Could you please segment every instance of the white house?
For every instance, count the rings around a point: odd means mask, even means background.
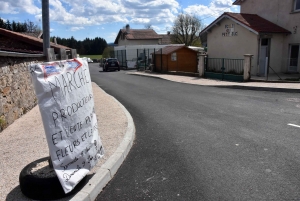
[[[287,0],[281,1],[259,0],[237,0],[232,4],[241,6],[241,13],[230,13],[226,12],[205,28],[200,34],[203,43],[207,45],[208,53],[209,57],[214,58],[223,58],[242,59],[244,54],[253,54],[251,74],[255,75],[266,76],[267,72],[272,73],[273,69],[277,73],[300,73],[300,29],[300,0]]]

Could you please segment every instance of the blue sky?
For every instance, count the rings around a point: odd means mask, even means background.
[[[183,13],[191,14],[202,20],[203,25],[207,25],[210,23],[224,12],[239,12],[239,7],[231,5],[235,0],[84,0],[49,0],[50,8],[50,36],[56,36],[69,39],[72,35],[77,40],[83,40],[86,38],[92,38],[99,37],[103,38],[109,43],[114,41],[119,30],[127,24],[134,29],[143,29],[147,25],[151,25],[154,30],[160,34],[166,33],[171,30],[174,20],[178,14]],[[29,20],[34,22],[42,28],[42,19],[41,0],[0,0],[0,18],[7,20],[18,22],[23,22]]]

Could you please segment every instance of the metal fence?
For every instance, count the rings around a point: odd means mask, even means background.
[[[122,67],[137,68],[138,70],[147,69],[152,63],[152,55],[155,51],[155,49],[128,49],[126,50],[116,50],[111,52],[110,55],[113,57],[117,58],[119,62]]]
[[[207,58],[205,59],[205,63],[206,69],[205,67],[206,72],[211,72],[222,73],[231,74],[242,75],[244,71],[244,59],[234,59],[216,58]]]

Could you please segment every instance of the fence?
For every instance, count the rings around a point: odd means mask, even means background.
[[[205,71],[208,72],[222,73],[231,74],[242,75],[244,71],[244,59],[234,59],[216,58],[206,58],[205,61]]]
[[[151,65],[152,61],[152,55],[155,51],[155,49],[129,49],[125,50],[117,50],[110,52],[110,56],[113,57],[117,58],[119,62],[122,67],[130,68],[145,69],[149,67]]]

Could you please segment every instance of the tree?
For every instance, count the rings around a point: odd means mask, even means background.
[[[29,20],[28,20],[24,22],[24,24],[26,27],[27,32],[34,33],[38,33],[42,30],[41,29],[38,25],[33,22]]]
[[[143,27],[145,27],[145,29],[153,29],[152,25],[151,24],[147,24]]]
[[[109,46],[105,48],[102,55],[102,58],[108,58],[112,56],[111,53],[114,49],[113,47]]]
[[[184,44],[187,46],[200,46],[201,44],[200,38],[198,36],[203,27],[201,20],[195,17],[188,14],[181,14],[177,16],[177,17],[172,28],[172,33],[171,40],[173,43],[177,43]]]
[[[12,29],[12,28],[11,24],[9,20],[7,20],[6,23],[6,29],[11,31]]]

